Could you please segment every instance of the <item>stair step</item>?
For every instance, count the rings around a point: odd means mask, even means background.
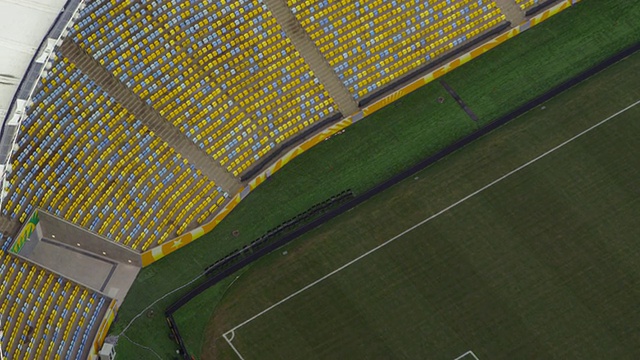
[[[62,53],[78,66],[81,70],[95,81],[119,103],[132,114],[133,114],[158,136],[166,142],[191,163],[198,166],[204,175],[213,180],[226,191],[230,193],[236,193],[241,187],[240,181],[220,166],[215,160],[196,145],[163,117],[154,109],[137,96],[134,92],[117,79],[75,43],[70,40],[62,44],[61,49]]]
[[[356,101],[317,48],[311,39],[295,17],[288,6],[285,0],[265,0],[264,2],[271,11],[274,16],[295,47],[306,62],[325,89],[343,114],[349,115],[358,111],[358,107]]]

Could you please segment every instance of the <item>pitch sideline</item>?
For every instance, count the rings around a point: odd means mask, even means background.
[[[285,302],[323,281],[348,267],[380,249],[388,245],[401,237],[463,203],[473,197],[479,194],[512,175],[524,169],[561,148],[629,110],[640,104],[639,100],[622,109],[556,146],[505,174],[459,200],[419,222],[388,240],[380,244],[348,262],[329,273],[312,282],[307,285],[270,306],[224,333],[223,337],[238,356],[240,360],[245,360],[231,342],[235,337],[235,331]]]
[[[469,350],[455,359],[453,360],[461,360],[470,355],[472,356],[474,360],[479,360],[479,359],[472,350]]]
[[[235,332],[232,330],[222,335],[225,340],[236,354],[240,360],[244,360],[244,359],[237,349],[233,344],[232,341],[235,336]],[[227,334],[231,334],[230,335],[228,338]]]

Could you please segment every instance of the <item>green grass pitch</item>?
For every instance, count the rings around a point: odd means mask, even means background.
[[[470,350],[479,359],[631,359],[639,357],[640,313],[636,308],[640,300],[640,250],[637,246],[640,166],[640,54],[636,54],[491,134],[393,188],[252,265],[231,286],[213,314],[202,359],[239,359],[221,335],[232,329],[226,336],[245,359],[453,359]]]
[[[150,351],[131,342],[151,348],[164,358],[175,356],[176,345],[167,336],[168,331],[162,314],[167,305],[176,300],[188,287],[171,295],[162,297],[197,276],[207,266],[234,249],[248,243],[272,227],[336,193],[348,188],[361,192],[474,130],[477,126],[449,99],[442,105],[436,103],[437,96],[448,96],[439,84],[434,82],[351,127],[344,134],[327,141],[295,160],[249,196],[215,230],[193,244],[142,270],[127,297],[111,330],[111,334],[118,335],[126,328],[127,338],[120,338],[117,348],[120,357],[131,359],[156,358]],[[585,0],[578,5],[533,28],[444,77],[480,117],[483,124],[508,111],[627,46],[640,38],[640,4],[633,1],[601,0]],[[193,300],[177,317],[190,349],[198,358],[205,338],[204,328],[230,279]],[[231,231],[240,230],[240,237],[231,237]],[[156,316],[146,316],[151,309]]]

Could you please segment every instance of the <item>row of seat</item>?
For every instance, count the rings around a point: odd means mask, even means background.
[[[458,28],[450,33],[453,41],[448,38],[437,39],[432,35],[428,38],[417,41],[406,50],[398,50],[399,54],[387,58],[379,62],[364,60],[360,76],[354,75],[345,82],[350,84],[355,82],[354,89],[358,90],[359,96],[363,96],[383,86],[386,79],[392,80],[400,78],[410,71],[416,69],[432,60],[490,29],[501,23],[504,19],[494,17],[500,10],[494,9],[487,13],[476,11],[469,17],[472,21]]]
[[[337,113],[337,107],[285,34],[265,4],[258,0],[193,2],[187,1],[152,1],[130,4],[105,0],[95,2],[87,11],[101,10],[94,18],[77,22],[71,35],[74,41],[119,79],[231,173],[238,176],[283,139],[275,123],[281,124],[286,128],[303,127]]]
[[[92,337],[103,313],[104,297],[40,268],[18,259],[0,250],[0,277],[3,281],[0,285],[0,298],[3,302],[0,306],[0,316],[2,320],[2,348],[7,359],[82,359],[86,349],[91,346]],[[11,239],[7,239],[5,245],[10,243]]]
[[[305,30],[344,83],[356,98],[361,98],[400,78],[446,52],[459,46],[478,35],[504,21],[505,17],[493,0],[444,0],[426,1],[422,0],[392,1],[374,0],[344,1],[336,2],[328,0],[287,0],[288,5]]]
[[[532,7],[538,5],[540,2],[540,0],[515,0],[516,4],[524,11],[527,10]]]
[[[9,196],[2,210],[3,214],[24,222],[33,209],[39,206],[59,216],[124,245],[142,251],[183,233],[190,227],[203,223],[225,200],[229,195],[192,165],[165,142],[155,135],[139,120],[118,104],[96,84],[65,58],[59,56],[34,96],[37,105],[30,109],[27,117],[22,124],[18,142],[19,148],[13,156],[13,172],[9,178]]]

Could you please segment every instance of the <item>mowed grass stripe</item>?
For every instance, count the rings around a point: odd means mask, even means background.
[[[536,110],[420,174],[420,181],[412,180],[378,197],[380,201],[372,201],[353,211],[349,219],[339,219],[310,236],[318,240],[303,239],[302,247],[295,245],[290,249],[291,257],[286,260],[275,254],[261,263],[256,264],[229,294],[233,304],[223,302],[209,334],[214,337],[238,323],[326,273],[363,252],[367,245],[388,239],[396,228],[404,229],[416,222],[416,217],[431,213],[451,203],[453,196],[474,188],[510,168],[531,158],[532,152],[538,154],[549,147],[548,143],[558,144],[558,138],[565,139],[604,117],[606,112],[617,109],[640,97],[637,87],[638,60],[635,56],[546,104],[546,110]],[[265,336],[277,336],[284,321],[269,324],[266,334],[247,336],[248,329],[240,329],[234,341],[242,351],[244,344],[251,344]],[[214,348],[204,348],[204,355],[211,351],[226,353],[224,342],[218,341]],[[461,227],[474,219],[475,212],[452,222]],[[334,303],[347,305],[353,302],[352,296]],[[534,344],[542,335],[535,333],[527,341]],[[372,347],[385,346],[383,341],[368,338],[375,343]],[[589,175],[576,180],[576,186],[589,179]],[[473,348],[455,349],[453,356]],[[320,340],[322,332],[314,328],[313,332]],[[541,345],[532,347],[555,353],[555,349],[546,350]],[[306,343],[312,340],[304,337],[295,341]],[[426,323],[437,323],[435,314]],[[321,301],[321,309],[333,306]],[[633,258],[638,253],[621,251]],[[438,257],[427,263],[438,265]],[[344,289],[352,288],[354,283],[348,282]],[[434,343],[447,343],[439,341],[436,333]],[[555,167],[544,171],[553,174]],[[376,285],[378,277],[373,277],[372,283]],[[380,332],[366,330],[363,334]],[[398,355],[403,349],[394,348]],[[410,247],[408,251],[420,252]],[[517,199],[520,192],[512,195]],[[330,296],[339,296],[343,291]],[[474,280],[471,284],[482,283]],[[379,292],[387,287],[381,286]],[[275,351],[273,358],[278,358]]]
[[[638,174],[627,169],[640,169],[640,162],[631,143],[640,133],[640,127],[631,127],[626,124],[590,134],[590,139],[568,145],[560,151],[490,188],[411,232],[377,252],[283,304],[236,331],[235,344],[242,350],[247,345],[252,355],[245,359],[264,358],[265,352],[284,359],[370,358],[446,358],[472,345],[476,353],[489,358],[511,358],[518,353],[537,358],[622,358],[630,355],[632,340],[622,332],[608,329],[613,323],[619,328],[634,325],[625,314],[637,315],[635,307],[640,297],[637,289],[638,267],[628,267],[640,259],[640,251],[632,246],[637,230],[635,226],[640,207],[639,197],[629,199],[629,191],[637,182]],[[640,117],[638,110],[618,119],[629,123]]]
[[[349,188],[359,193],[404,169],[474,130],[476,126],[452,100],[438,105],[436,98],[449,96],[437,82],[424,87],[351,127],[343,134],[321,144],[293,161],[250,195],[214,230],[195,243],[142,270],[119,311],[118,320],[112,325],[111,334],[117,334],[137,315],[158,298],[193,279],[206,267],[236,248],[246,245],[266,231],[336,193]],[[586,0],[507,42],[444,77],[480,117],[483,124],[508,111],[635,42],[640,34],[640,2],[605,0]],[[458,199],[444,196],[454,191],[442,185],[455,182],[458,178],[471,178],[452,187],[466,195],[496,177],[491,171],[474,171],[498,153],[504,152],[498,165],[506,172],[549,148],[537,148],[531,139],[518,147],[530,147],[531,155],[524,149],[515,152],[508,146],[503,151],[498,137],[494,146],[474,153],[475,159],[445,176],[430,174],[428,179],[422,178],[419,182],[441,194],[420,207],[425,211],[436,211]],[[175,315],[190,352],[198,358],[206,336],[203,330],[231,278],[213,288],[190,303]],[[166,336],[166,322],[161,315],[167,306],[183,294],[178,292],[153,305],[154,317],[140,316],[126,332],[133,341],[153,347],[161,356],[168,358],[175,356],[176,343]],[[369,242],[344,250],[345,259],[331,254],[322,273],[309,272],[309,278],[301,276],[302,283],[272,300],[276,301],[311,281],[370,248]],[[562,127],[542,129],[537,139],[542,143],[545,137],[557,137],[560,142],[585,128],[580,117]],[[154,355],[124,339],[118,343],[117,350],[121,357],[136,359]],[[578,104],[568,104],[576,115],[591,108]],[[409,216],[398,220],[407,227],[424,217],[413,219]],[[383,229],[372,232],[374,236],[385,234]],[[240,230],[240,237],[232,236],[234,230]],[[402,200],[419,203],[419,198]],[[609,88],[608,93],[620,91]],[[385,209],[371,209],[372,213]]]
[[[640,168],[632,141],[640,135],[640,128],[626,125],[640,116],[639,110],[619,117],[625,126],[614,126],[566,148],[508,178],[402,237],[395,242],[275,308],[235,331],[235,343],[241,351],[248,346],[250,352],[246,359],[265,358],[263,354],[279,354],[269,358],[295,359],[362,358],[445,358],[471,347],[480,357],[495,358],[531,357],[548,359],[626,357],[633,352],[632,340],[622,331],[610,330],[611,325],[620,329],[634,326],[627,314],[640,320],[635,307],[640,297],[638,290],[639,268],[628,266],[640,261],[640,251],[633,246],[640,203],[628,195],[639,177],[627,167]]]
[[[275,307],[329,277],[341,271],[354,263],[363,259],[374,252],[379,250],[390,243],[415,230],[426,223],[462,204],[466,201],[504,180],[549,155],[560,149],[570,143],[594,130],[620,115],[626,112],[640,104],[639,100],[576,135],[551,149],[493,181],[436,213],[409,228],[378,246],[368,251],[328,274],[301,289],[275,304],[252,317],[237,325],[229,331],[231,332],[243,326]]]

